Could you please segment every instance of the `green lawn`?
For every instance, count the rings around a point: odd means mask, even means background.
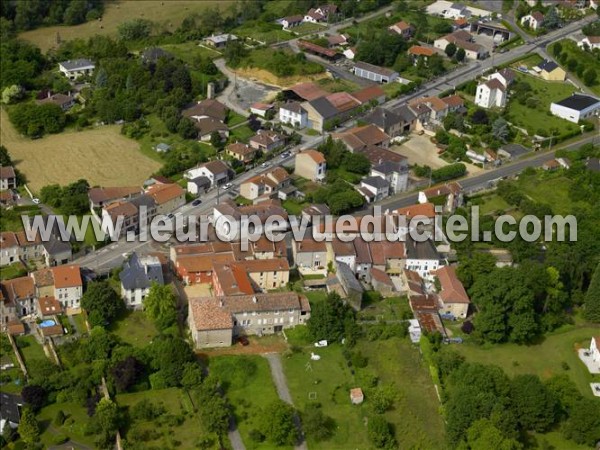
[[[276,23],[268,23],[260,21],[249,21],[231,31],[232,33],[241,37],[247,37],[266,44],[267,45],[278,42],[283,42],[291,39],[295,36],[290,32],[282,30],[282,26]],[[270,2],[267,5],[275,4],[279,2]]]
[[[136,393],[118,394],[116,400],[120,407],[130,407],[146,399],[156,404],[162,404],[166,411],[165,415],[153,422],[139,422],[135,424],[135,428],[157,430],[160,436],[156,439],[144,442],[144,448],[198,448],[198,442],[206,436],[216,442],[216,438],[203,430],[198,416],[194,409],[194,405],[190,397],[184,390],[176,388],[167,388],[169,389],[151,390]],[[185,420],[179,425],[168,425],[166,421],[161,420],[168,415],[175,416],[182,416]],[[125,430],[125,439],[129,431]],[[203,405],[196,405],[198,409]]]
[[[41,213],[40,206],[32,205],[30,206],[17,206],[11,209],[2,208],[0,216],[0,231],[13,231],[15,232],[23,230],[22,215],[33,216]],[[25,194],[20,194],[23,195],[29,195]]]
[[[87,333],[87,329],[83,315],[84,314],[78,314],[73,316],[72,316],[75,323],[77,332],[81,335]]]
[[[493,214],[498,211],[505,211],[511,207],[510,205],[497,194],[489,194],[476,199],[473,204],[479,206],[479,211],[481,215]]]
[[[350,403],[349,390],[355,387],[352,375],[342,355],[342,347],[338,345],[332,345],[326,348],[320,348],[314,352],[321,356],[321,361],[310,361],[310,355],[311,347],[300,353],[295,353],[282,359],[283,364],[288,384],[294,403],[298,409],[302,410],[306,404],[312,401],[321,403],[324,414],[333,418],[336,423],[336,432],[330,440],[318,443],[308,438],[307,442],[309,449],[330,449],[369,448],[364,419],[366,411],[363,406],[355,406]],[[314,400],[309,399],[310,395]]]
[[[547,82],[539,78],[521,73],[517,73],[517,78],[521,81],[527,82],[531,87],[531,91],[537,102],[537,106],[534,108],[523,105],[514,99],[508,101],[505,118],[510,122],[519,127],[525,128],[530,136],[537,134],[544,136],[550,136],[553,132],[559,134],[571,131],[575,131],[579,129],[577,125],[550,114],[550,104],[554,101],[559,101],[571,95],[576,90],[571,84],[559,82]]]
[[[589,346],[591,336],[597,335],[600,331],[600,327],[584,326],[565,326],[563,329],[547,336],[540,344],[528,346],[521,346],[513,344],[484,345],[480,346],[467,342],[461,345],[452,346],[452,349],[465,356],[467,360],[487,364],[494,364],[502,367],[509,376],[530,373],[536,374],[544,379],[556,374],[566,373],[576,384],[581,393],[587,396],[593,396],[589,384],[595,377],[596,382],[600,382],[600,376],[593,377],[579,359],[575,349]],[[562,366],[565,361],[568,365],[570,370],[565,370]]]
[[[567,214],[572,212],[574,205],[573,201],[569,198],[569,189],[572,183],[570,179],[562,176],[558,173],[538,173],[530,175],[521,175],[518,180],[517,183],[522,192],[537,202],[549,204],[552,208],[553,212],[559,214]],[[553,189],[547,189],[550,184]]]
[[[17,336],[16,341],[17,345],[24,359],[26,364],[28,359],[45,359],[46,357],[45,353],[42,346],[37,341],[33,335],[28,335],[26,336]]]
[[[337,92],[351,92],[359,90],[361,88],[358,84],[348,80],[327,78],[324,78],[317,81],[316,83],[325,90],[332,93]]]
[[[244,116],[233,111],[230,111],[226,122],[227,124],[230,128],[234,126],[242,123],[247,121],[248,119]]]
[[[406,297],[390,297],[368,304],[363,301],[363,309],[358,314],[359,319],[368,320],[402,320],[407,318],[412,318],[412,313]]]
[[[278,396],[272,380],[268,361],[261,356],[219,356],[209,359],[209,372],[218,376],[223,382],[226,395],[233,408],[236,422],[246,448],[250,450],[258,448],[262,449],[277,448],[267,443],[256,443],[249,436],[250,431],[257,428],[257,422],[259,415],[258,410],[277,400]]]
[[[327,28],[323,25],[314,23],[305,23],[307,22],[303,23],[299,26],[293,28],[292,32],[298,35],[304,35],[313,33],[317,33]]]
[[[289,213],[287,214],[293,215],[300,216],[302,212],[302,211],[305,207],[309,206],[309,203],[305,202],[298,202],[297,200],[293,200],[289,199],[282,202],[282,205],[284,209]]]
[[[67,436],[71,439],[80,444],[94,447],[95,436],[86,436],[85,431],[89,418],[86,408],[75,403],[54,403],[41,409],[37,417],[42,433],[40,437],[41,442],[44,444],[44,448],[49,448],[53,443],[53,437],[60,435]],[[66,417],[65,423],[61,426],[56,426],[53,422],[58,410],[62,410]]]
[[[383,384],[393,383],[398,391],[398,398],[392,410],[386,413],[386,419],[394,425],[397,439],[402,448],[439,449],[446,449],[444,421],[439,411],[440,405],[428,368],[422,358],[418,349],[411,344],[408,339],[393,338],[383,341],[368,342],[364,340],[357,345],[357,349],[369,359],[367,370],[372,370]]]
[[[113,332],[115,334],[123,341],[137,347],[144,347],[149,344],[153,337],[157,335],[156,329],[153,323],[146,318],[145,314],[141,311],[127,311],[121,319],[112,324],[109,331]]]
[[[27,269],[21,262],[17,262],[7,266],[5,266],[0,269],[0,280],[6,280],[15,278],[27,275]]]
[[[248,125],[237,126],[235,129],[230,130],[230,134],[229,138],[230,142],[247,142],[250,138],[256,134],[253,130],[248,127]]]
[[[562,47],[562,53],[569,55],[563,59],[558,58],[563,68],[578,79],[582,85],[582,76],[584,72],[590,69],[595,70],[598,75],[596,82],[590,87],[596,95],[600,95],[600,59],[592,53],[580,49],[574,41],[570,39],[564,39],[559,41]],[[577,67],[575,70],[571,70],[570,65],[570,60],[575,60],[577,63]],[[555,42],[549,46],[549,52],[554,55]],[[566,62],[567,66],[565,66],[564,62]]]
[[[210,49],[204,46],[200,46],[193,42],[185,42],[187,43],[162,45],[161,47],[183,61],[189,64],[193,64],[198,57],[215,59],[221,56],[220,52],[215,50]]]

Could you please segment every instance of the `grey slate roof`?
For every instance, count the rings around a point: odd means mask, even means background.
[[[409,123],[415,120],[417,116],[413,110],[406,104],[404,104],[394,110],[394,113],[401,118],[402,122]]]
[[[506,144],[500,149],[510,154],[512,158],[513,157],[516,157],[521,156],[529,152],[529,150],[525,147],[519,144]]]
[[[377,107],[369,114],[364,118],[365,122],[371,123],[381,129],[386,130],[392,126],[400,122],[401,118],[394,112],[385,108],[381,107]]]
[[[331,118],[338,114],[338,110],[324,97],[315,99],[309,102],[308,103],[325,119]]]
[[[362,285],[356,278],[354,274],[350,268],[345,262],[337,261],[337,269],[336,276],[346,291],[347,293],[351,290],[358,292],[363,292],[364,290]]]
[[[200,176],[191,180],[190,181],[190,182],[196,184],[196,186],[201,187],[210,186],[211,182],[209,178],[204,176]]]
[[[380,177],[374,176],[370,177],[368,177],[361,180],[361,183],[363,183],[376,188],[379,189],[387,187],[389,187],[389,183],[384,179]]]
[[[161,285],[164,283],[163,278],[161,263],[147,265],[146,267],[140,260],[139,256],[134,252],[131,257],[130,260],[124,263],[122,272],[119,275],[123,287],[127,290],[145,289],[150,287],[153,281]]]
[[[441,258],[437,251],[433,242],[429,239],[423,242],[419,242],[407,237],[407,240],[405,246],[408,259],[427,260],[441,260]]]
[[[561,101],[555,103],[555,104],[578,111],[581,111],[589,107],[600,103],[600,100],[594,97],[586,95],[576,94],[571,95],[573,96],[568,97]]]
[[[61,64],[65,69],[69,71],[82,69],[83,68],[91,66],[94,66],[94,64],[91,60],[81,58],[83,59],[76,59],[60,62],[60,66]]]
[[[0,420],[6,420],[14,424],[19,424],[20,420],[20,412],[19,407],[24,404],[21,396],[13,394],[2,392],[0,395]]]
[[[553,61],[549,60],[544,60],[543,62],[538,65],[539,69],[544,70],[547,72],[551,72],[558,67],[558,64]]]
[[[55,255],[72,251],[70,243],[61,240],[56,238],[55,236],[51,235],[49,240],[42,243],[47,253],[51,255]]]
[[[373,167],[372,169],[380,173],[385,174],[390,174],[395,172],[399,173],[405,171],[405,165],[398,162],[386,161]]]
[[[130,200],[129,202],[139,208],[140,206],[144,206],[147,208],[153,208],[157,205],[156,204],[154,200],[151,196],[146,194],[143,194]]]

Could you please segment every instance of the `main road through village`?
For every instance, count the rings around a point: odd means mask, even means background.
[[[541,37],[535,38],[527,38],[524,44],[505,53],[494,53],[492,57],[482,61],[471,62],[443,76],[422,85],[416,91],[389,101],[384,106],[393,108],[413,98],[420,96],[431,96],[453,89],[457,86],[484,73],[495,66],[502,65],[528,54],[535,53],[547,57],[546,49],[547,45],[569,35],[595,19],[595,17],[587,17]],[[81,266],[101,273],[121,265],[124,259],[133,251],[146,252],[161,245],[154,242],[128,242],[123,238],[102,248],[91,252],[73,262]],[[488,170],[483,173],[461,179],[460,183],[467,192],[486,188],[491,181],[519,174],[526,167],[536,167],[553,158],[558,146],[553,150],[538,153],[524,159]],[[203,203],[195,207],[189,203],[173,212],[184,217],[210,214],[218,201],[226,196],[236,195],[241,183],[266,170],[261,167],[255,167],[232,181],[232,188],[228,191],[214,190],[201,197]],[[384,211],[411,205],[417,202],[417,191],[394,196],[378,203]],[[292,148],[290,156],[279,159],[279,164],[288,165],[293,163],[294,154],[301,149],[314,147],[323,140],[323,136],[312,137],[304,136],[302,143]],[[597,142],[600,136],[596,133],[592,136],[586,136],[562,147],[573,149],[590,142]],[[345,69],[318,60],[332,72],[337,73]],[[349,128],[356,123],[352,121],[343,125],[338,131]],[[341,26],[337,24],[324,31],[335,31]],[[295,40],[288,43],[291,48],[295,49]],[[358,214],[367,213],[366,208]]]

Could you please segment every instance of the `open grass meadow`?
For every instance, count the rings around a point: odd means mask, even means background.
[[[143,400],[147,400],[156,405],[162,405],[166,412],[154,421],[137,421],[133,424],[129,424],[124,434],[126,439],[130,438],[134,441],[141,441],[141,436],[147,436],[152,439],[143,441],[143,448],[199,448],[199,442],[206,438],[214,443],[216,442],[215,437],[203,430],[199,417],[195,409],[202,405],[195,405],[188,393],[181,389],[175,388],[166,388],[168,389],[151,390],[136,393],[118,394],[115,399],[119,406],[130,408]]]
[[[112,324],[111,325],[110,331],[119,337],[122,341],[131,344],[132,346],[142,348],[148,345],[152,339],[154,337],[158,334],[156,328],[152,322],[147,319],[143,311],[126,311],[120,319]]]
[[[69,402],[67,403],[54,403],[41,409],[37,417],[40,427],[41,434],[40,440],[44,448],[51,448],[55,444],[55,440],[60,436],[67,437],[77,444],[94,448],[94,436],[86,435],[85,430],[89,421],[89,417],[86,408],[76,403]],[[59,410],[63,412],[66,417],[65,421],[61,427],[53,422]]]
[[[527,82],[531,87],[533,103],[529,105],[523,105],[514,99],[509,99],[505,116],[508,121],[521,128],[525,128],[530,136],[537,135],[548,136],[555,132],[559,134],[571,131],[576,131],[580,128],[575,124],[552,115],[550,112],[550,104],[554,101],[559,101],[571,95],[577,89],[569,83],[555,82],[548,82],[540,78],[534,76],[517,73],[518,80]]]
[[[317,449],[372,448],[368,440],[366,425],[370,412],[368,400],[368,389],[365,395],[365,402],[361,405],[351,405],[349,391],[353,387],[361,387],[361,375],[355,376],[348,366],[342,354],[343,347],[336,345],[317,349],[306,347],[303,352],[294,353],[282,359],[289,387],[296,407],[301,410],[310,402],[320,402],[324,413],[336,421],[336,431],[333,437],[327,441],[317,442],[308,439],[308,448]],[[386,384],[393,383],[398,394],[393,408],[386,413],[387,420],[393,424],[400,448],[445,448],[444,425],[438,411],[439,405],[428,369],[421,363],[418,350],[405,339],[392,339],[385,341],[359,343],[354,351],[359,351],[369,360],[366,369],[359,369],[373,374]],[[312,350],[322,358],[318,361],[311,361],[310,356]]]
[[[209,358],[209,373],[217,375],[222,382],[225,393],[232,407],[237,426],[247,449],[262,449],[279,448],[271,445],[267,442],[257,443],[250,438],[250,432],[258,427],[257,421],[260,416],[258,411],[278,399],[275,385],[273,384],[268,361],[260,356],[249,355],[245,356],[219,356]]]
[[[79,132],[69,131],[34,140],[23,137],[17,132],[9,121],[6,111],[2,110],[0,114],[1,124],[0,144],[7,148],[17,168],[23,172],[27,178],[29,188],[38,193],[43,186],[56,183],[64,186],[80,179],[87,179],[90,185],[109,186],[124,186],[139,185],[161,167],[160,163],[147,157],[139,151],[138,143],[120,134],[120,127],[116,125],[105,126]]]
[[[567,374],[575,383],[582,394],[589,397],[593,396],[589,383],[593,381],[600,382],[600,375],[592,376],[577,355],[577,348],[589,347],[591,337],[600,333],[600,326],[575,326],[565,326],[553,333],[546,336],[540,344],[525,346],[510,343],[493,345],[486,344],[480,346],[467,342],[461,345],[452,346],[452,349],[463,355],[467,361],[498,365],[510,376],[521,374],[538,374],[543,380],[558,374]]]
[[[209,7],[217,7],[225,10],[229,5],[228,1],[206,0],[199,1],[181,0],[170,0],[166,1],[150,0],[119,0],[106,2],[105,11],[101,20],[93,21],[74,26],[59,26],[45,27],[21,33],[18,37],[31,42],[41,48],[44,53],[52,48],[57,47],[57,33],[60,37],[60,41],[64,41],[79,38],[86,39],[94,35],[116,35],[118,26],[124,22],[138,18],[152,21],[156,23],[159,30],[174,32],[184,19],[192,14],[200,14]]]

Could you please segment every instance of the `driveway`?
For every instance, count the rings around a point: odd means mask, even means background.
[[[280,355],[276,353],[262,355],[268,360],[270,367],[273,381],[274,381],[280,399],[293,406],[293,402],[288,388],[286,379],[281,362]],[[294,448],[297,450],[308,450],[302,431],[299,417],[296,415],[294,419],[297,428],[301,437],[299,443]]]
[[[437,155],[437,147],[430,141],[430,137],[426,134],[420,135],[411,135],[409,140],[399,145],[391,146],[390,149],[408,158],[409,164],[427,165],[435,169],[440,168],[448,164]]]

